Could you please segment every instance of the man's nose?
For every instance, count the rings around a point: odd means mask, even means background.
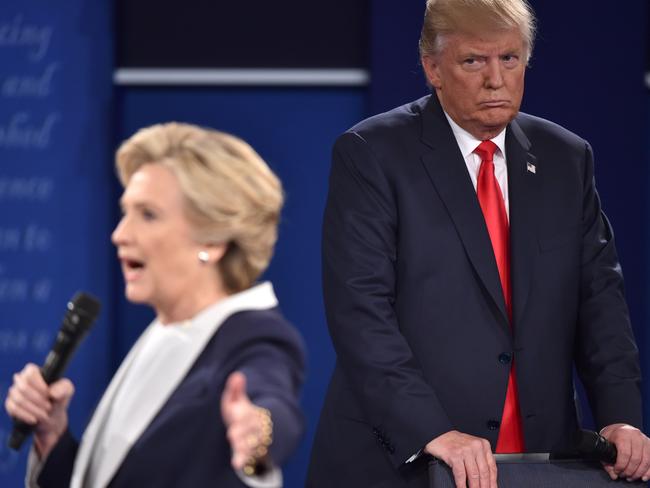
[[[499,59],[489,59],[486,65],[485,74],[485,84],[486,88],[493,89],[497,89],[503,86],[504,82],[501,63]]]

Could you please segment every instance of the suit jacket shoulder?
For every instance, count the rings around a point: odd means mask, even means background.
[[[518,114],[514,121],[511,124],[511,129],[516,129],[517,125],[536,148],[553,146],[557,147],[557,152],[562,154],[564,158],[568,157],[566,151],[579,151],[583,154],[588,142],[578,135],[558,124],[548,120],[528,114],[522,112]]]
[[[251,342],[270,341],[280,344],[289,349],[293,358],[300,364],[304,364],[304,345],[302,339],[297,331],[284,317],[278,308],[264,310],[249,310],[236,313],[228,318],[206,348],[207,351],[215,347],[215,354],[218,350],[227,351],[230,356],[240,348]]]
[[[409,130],[420,125],[420,119],[428,104],[430,103],[431,95],[429,95],[395,108],[386,112],[372,116],[358,123],[347,131],[357,133],[365,137],[379,137],[389,135],[393,139],[397,130],[402,129]]]

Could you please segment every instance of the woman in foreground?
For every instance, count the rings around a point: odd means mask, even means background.
[[[193,487],[282,486],[280,466],[296,447],[302,432],[302,419],[297,400],[305,368],[302,342],[292,326],[281,316],[271,283],[254,283],[271,260],[283,198],[280,181],[250,146],[230,135],[185,124],[170,123],[142,129],[123,144],[117,152],[116,167],[125,190],[121,200],[123,216],[112,236],[126,282],[126,296],[131,302],[148,304],[155,309],[156,318],[130,350],[105,392],[79,444],[68,430],[67,407],[75,389],[67,378],[46,386],[37,366],[29,364],[14,377],[5,405],[10,416],[34,425],[34,441],[28,465],[27,485],[42,487]]]

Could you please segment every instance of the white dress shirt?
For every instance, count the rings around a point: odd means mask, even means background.
[[[476,138],[453,121],[445,111],[445,115],[451,127],[457,143],[466,164],[467,169],[476,192],[478,175],[481,163],[481,157],[473,152],[482,141]],[[497,136],[491,139],[497,146],[493,159],[495,170],[495,175],[501,190],[503,196],[507,216],[509,217],[508,181],[505,148],[505,137],[506,129],[504,128]]]

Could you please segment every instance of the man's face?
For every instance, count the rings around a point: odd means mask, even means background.
[[[526,51],[522,35],[517,29],[489,32],[479,35],[456,33],[445,36],[439,53],[422,56],[422,63],[429,82],[435,88],[442,107],[457,124],[479,139],[486,140],[496,136],[518,113],[523,94],[526,62]]]

